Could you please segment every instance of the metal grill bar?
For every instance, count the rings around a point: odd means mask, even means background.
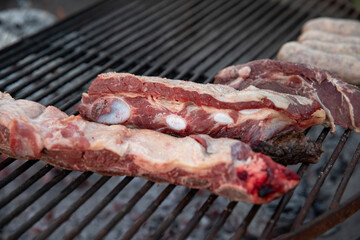
[[[198,211],[196,211],[193,217],[186,226],[187,227],[183,230],[182,230],[178,239],[179,240],[186,239],[190,234],[203,216],[207,211],[213,203],[217,198],[219,196],[212,194],[211,194]]]
[[[51,82],[55,80],[59,77],[65,74],[85,61],[87,61],[93,57],[97,57],[98,53],[107,48],[111,47],[115,42],[115,40],[118,41],[122,40],[126,35],[131,33],[126,28],[137,22],[137,19],[133,18],[126,18],[127,15],[123,14],[126,20],[111,22],[111,25],[115,25],[111,30],[106,32],[102,28],[98,30],[98,37],[89,42],[82,46],[78,46],[79,49],[70,56],[67,56],[61,64],[69,62],[73,57],[78,55],[82,52],[86,52],[86,55],[80,57],[74,62],[70,65],[53,75],[49,78],[43,81],[38,85],[19,95],[18,98],[24,98],[29,95],[37,91]],[[137,10],[141,13],[138,13],[139,17],[144,18],[153,15],[158,12],[161,6],[156,5],[149,8],[143,9],[143,12],[140,7]],[[94,50],[89,52],[87,50],[102,41],[114,36],[115,35],[115,39],[108,43],[108,41],[95,51]],[[39,76],[37,75],[35,79],[30,79],[26,82],[33,82],[49,72],[52,69],[59,67],[60,63],[59,63]],[[110,50],[106,55],[101,55],[101,58],[97,59],[94,63],[95,64],[105,59],[106,56],[115,52],[114,50]],[[43,93],[34,100],[40,99],[46,96],[51,90]],[[20,85],[11,90],[17,92],[17,89],[20,89]],[[113,34],[122,31],[120,30],[125,30],[118,36]],[[129,11],[126,14],[131,15],[135,14]],[[182,27],[186,26],[180,25]],[[164,2],[161,3],[164,5]]]
[[[131,72],[138,72],[142,68],[150,64],[153,60],[162,55],[162,60],[160,64],[159,60],[152,64],[151,63],[152,67],[143,74],[145,75],[149,72],[154,72],[163,66],[163,64],[170,60],[182,51],[180,50],[186,48],[197,41],[201,39],[206,42],[213,38],[214,34],[207,38],[205,37],[210,29],[226,22],[228,26],[233,26],[231,17],[235,14],[239,12],[243,7],[249,9],[248,5],[251,3],[247,1],[243,1],[239,4],[232,6],[237,3],[233,1],[227,1],[226,4],[222,4],[220,9],[218,5],[214,6],[217,10],[211,14],[205,13],[206,17],[202,18],[194,25],[183,34],[179,35],[171,42],[166,44],[166,46],[161,46],[162,48],[158,50],[154,53],[148,58],[144,61],[142,61],[133,68],[132,67]],[[129,63],[137,60],[135,59],[140,59],[154,49],[154,46],[149,46],[145,51],[141,50],[140,54],[135,54],[129,61],[126,65],[122,65],[116,69],[123,69],[130,65]],[[197,36],[190,39],[186,39],[193,34]],[[242,15],[238,14],[237,16],[246,17],[245,11]],[[206,24],[214,18],[212,25]],[[173,29],[175,33],[178,33],[177,29]],[[230,5],[231,9],[229,11],[227,6]],[[221,13],[225,12],[226,11],[226,15]],[[162,74],[167,75],[164,71]],[[176,45],[178,47],[173,49]],[[166,70],[170,68],[167,66]],[[229,28],[226,26],[225,29]],[[170,48],[172,50],[169,52]],[[221,31],[223,33],[225,32]]]
[[[45,193],[49,190],[56,184],[62,180],[64,178],[71,172],[67,170],[63,170],[55,177],[41,188],[38,190],[33,194],[21,202],[16,208],[3,218],[0,221],[0,228],[3,227],[8,224],[17,216],[27,208]]]
[[[118,56],[106,64],[98,71],[97,70],[97,74],[103,71],[108,68],[114,63],[124,57],[126,56]],[[85,84],[93,79],[92,75],[91,77],[84,79],[85,80],[80,82],[75,86],[73,87],[78,88],[79,88],[83,86]],[[60,99],[64,98],[66,94],[64,94],[55,99],[51,102],[48,104],[54,104],[60,100],[58,99]],[[67,78],[66,82],[71,80],[71,79],[76,76],[71,75],[73,76],[69,76],[69,78]],[[60,87],[56,85],[50,90],[55,90],[57,86],[58,87]],[[40,100],[38,99],[32,99],[35,100]],[[64,82],[60,83],[58,84],[64,84],[62,83]],[[175,23],[178,24],[178,23],[179,22]],[[80,97],[78,96],[77,96],[78,98]],[[118,72],[118,69],[117,70]]]
[[[101,67],[102,68],[97,71],[97,74],[104,71],[110,67],[112,65],[125,56],[119,56],[114,58]],[[74,86],[75,90],[76,89],[80,88],[93,79],[93,76],[89,76],[91,77],[85,79]],[[65,97],[66,94],[62,94],[49,103],[50,105],[54,104]],[[143,74],[148,75],[152,74],[154,73],[152,72],[156,70],[155,68],[152,68]],[[248,18],[250,23],[251,20],[254,21],[258,15],[254,14],[256,15],[253,15]],[[265,8],[263,11],[260,11],[259,16],[260,16],[268,10],[270,10]],[[162,64],[170,59],[172,56],[169,57],[165,57],[162,63]],[[120,67],[115,69],[117,71],[122,71],[124,70],[121,65]],[[137,69],[132,69],[128,72],[135,72],[133,71]],[[76,97],[80,100],[80,95]],[[68,79],[70,80],[75,76],[71,76],[72,77]],[[176,49],[178,50],[179,49],[183,49],[180,47]],[[248,11],[246,12],[250,13],[252,12]],[[243,25],[242,23],[243,27],[245,27],[244,23]],[[179,75],[176,77],[179,78]],[[39,100],[37,99],[32,99],[35,100]],[[165,56],[167,55],[163,55],[163,57]]]
[[[115,227],[118,223],[135,205],[148,191],[154,184],[153,182],[147,181],[147,183],[143,185],[143,187],[129,200],[127,204],[122,207],[119,211],[108,223],[95,237],[94,239],[96,240],[100,240],[104,238],[110,231],[113,227]]]
[[[39,161],[37,160],[35,161],[27,161],[20,166],[11,173],[5,177],[5,178],[0,181],[0,189],[1,189],[10,182],[16,178],[21,174],[31,167],[36,163]]]
[[[350,162],[347,167],[335,194],[335,195],[330,206],[330,209],[334,209],[338,207],[343,194],[346,188],[352,174],[359,160],[360,156],[360,144],[359,144]]]
[[[121,48],[126,46],[130,43],[137,40],[145,34],[152,31],[152,36],[153,37],[145,40],[149,41],[158,35],[157,34],[161,35],[163,29],[158,27],[168,21],[170,22],[170,20],[166,18],[165,19],[166,15],[161,16],[161,17],[157,19],[156,23],[153,24],[144,31],[138,32],[132,35],[125,40],[121,42],[121,44],[113,47],[111,51],[115,51]],[[111,59],[98,70],[97,74],[106,70],[112,65],[118,61],[126,57],[128,53],[123,54],[125,55],[121,54]],[[171,19],[176,21],[175,16],[191,6],[185,5],[178,7],[178,5],[169,5],[172,7],[169,9],[167,8],[165,12],[170,11],[174,8],[177,10],[172,11]],[[74,90],[77,90],[81,88],[88,82],[94,78],[93,73],[91,76],[78,83],[73,85]],[[47,104],[53,105],[61,100],[65,98],[68,93],[63,93],[65,94],[60,94]],[[47,94],[49,91],[53,91],[57,88],[59,84],[63,84],[72,80],[76,76],[72,75],[73,76],[69,76],[60,83],[53,87],[47,90]],[[101,60],[105,60],[106,53],[103,58],[97,59],[87,64],[87,65],[82,71],[88,70],[94,65]],[[148,21],[140,21],[140,23],[144,24]],[[31,99],[37,101],[40,99]],[[196,2],[192,2],[193,6]]]
[[[320,6],[316,6],[317,2],[313,1],[305,1],[305,3],[301,1],[297,1],[297,9],[300,5],[304,4],[296,14],[295,16],[287,15],[278,21],[275,26],[281,23],[281,27],[277,28],[273,28],[272,34],[270,34],[268,38],[264,39],[257,39],[258,43],[262,43],[257,45],[253,44],[248,46],[251,51],[247,50],[247,55],[241,55],[240,59],[233,58],[227,62],[227,65],[231,65],[235,62],[243,62],[247,59],[256,59],[267,58],[272,57],[272,53],[275,49],[278,50],[278,46],[270,46],[274,44],[279,44],[275,41],[278,36],[283,34],[290,29],[300,21],[304,22],[309,19],[315,16],[328,7],[330,3],[322,4]],[[293,32],[297,35],[299,34],[299,28],[294,28]],[[312,12],[308,14],[309,10],[313,8],[317,10]],[[288,40],[294,39],[293,37],[289,38],[290,34],[288,34]],[[286,19],[288,20],[285,23],[284,20]],[[262,56],[258,58],[259,54]]]
[[[82,231],[107,205],[109,203],[114,199],[116,195],[122,191],[131,181],[134,177],[125,177],[100,203],[85,217],[84,217],[83,221],[78,224],[70,233],[63,238],[63,240],[68,240],[72,239]]]
[[[108,31],[105,35],[100,33],[107,30],[107,28],[96,28],[94,29],[89,29],[90,33],[87,38],[80,39],[80,41],[75,41],[78,43],[72,47],[63,48],[63,45],[69,43],[54,44],[51,46],[55,46],[46,49],[41,53],[37,55],[37,59],[31,59],[32,62],[39,60],[45,56],[45,55],[49,56],[49,51],[53,48],[58,49],[58,51],[54,50],[54,54],[42,61],[35,64],[31,64],[28,68],[22,69],[22,68],[30,64],[28,62],[24,62],[16,67],[4,72],[0,75],[0,79],[6,77],[11,74],[14,73],[20,69],[22,70],[21,74],[17,74],[12,77],[7,78],[6,80],[1,83],[0,88],[1,89],[27,75],[39,68],[60,57],[64,57],[61,61],[53,65],[40,73],[34,74],[22,81],[21,83],[10,89],[7,91],[12,94],[20,90],[29,84],[34,82],[39,79],[43,77],[47,74],[55,70],[61,66],[65,63],[72,61],[77,57],[81,57],[76,61],[81,63],[76,65],[76,66],[88,59],[81,56],[85,50],[90,48],[101,41],[106,39],[116,28],[111,31]],[[123,8],[119,9],[122,10],[115,12],[121,16],[115,19],[119,19],[115,23],[115,24],[120,21],[123,21],[129,16],[136,13],[130,11],[135,3],[134,2]],[[61,75],[58,73],[55,78],[53,74],[53,76],[45,81],[41,82],[36,88],[30,89],[34,92],[42,88]],[[87,39],[91,39],[91,37],[95,36],[99,33],[99,37],[98,37],[92,41],[81,46]],[[60,72],[64,73],[70,69],[65,69]],[[93,50],[91,55],[89,57],[96,54]],[[77,47],[76,52],[72,49]],[[140,9],[134,8],[141,12],[141,7]],[[110,23],[108,27],[113,27]],[[78,39],[72,39],[73,42]],[[81,36],[80,33],[76,35]],[[67,53],[72,53],[68,55]]]
[[[250,41],[246,42],[241,46],[242,48],[237,50],[238,54],[234,55],[226,60],[224,64],[225,66],[248,61],[251,59],[274,58],[273,54],[267,53],[269,50],[272,51],[278,50],[278,46],[268,46],[274,44],[279,44],[274,40],[277,38],[293,25],[299,21],[304,15],[306,15],[309,9],[313,8],[316,3],[315,1],[307,1],[304,3],[300,1],[295,2],[297,7],[304,5],[295,15],[292,15],[290,11],[285,12],[288,14],[283,15],[275,21],[268,25],[267,25],[262,34],[257,35]],[[316,16],[320,12],[325,9],[328,5],[324,5],[316,8],[317,12],[312,12],[312,17]],[[211,74],[204,82],[205,83],[211,82],[214,77],[216,73]],[[265,35],[270,31],[273,33],[268,35],[268,37],[264,39],[264,35]],[[296,28],[292,31],[297,35],[299,30]],[[212,64],[209,64],[205,69],[211,68]],[[280,25],[281,23],[281,27],[275,28]],[[257,56],[261,53],[261,57]],[[234,44],[233,48],[234,47],[238,44]],[[293,38],[288,37],[289,40]],[[260,42],[262,44],[255,44]],[[221,59],[222,55],[218,58]],[[294,8],[294,12],[295,10],[298,8]],[[213,65],[216,61],[213,61]],[[309,19],[310,17],[305,18]]]
[[[267,239],[269,238],[272,231],[280,217],[281,214],[290,200],[295,190],[295,189],[285,194],[281,199],[276,209],[267,223],[259,239],[261,240],[263,239]],[[324,128],[318,137],[316,141],[316,143],[321,144],[323,142],[330,130],[329,128]],[[301,165],[297,173],[300,179],[302,178],[309,166],[309,164],[301,164]]]
[[[42,44],[37,43],[49,43],[64,36],[64,35],[85,24],[88,24],[90,15],[94,19],[95,19],[105,13],[111,9],[111,5],[106,5],[111,1],[104,1],[104,2],[88,8],[78,15],[75,15],[62,22],[60,22],[54,26],[43,30],[37,34],[35,34],[16,44],[8,47],[4,49],[0,52],[0,68],[4,68],[13,64],[24,58],[24,57],[42,49]]]
[[[52,56],[36,66],[44,65],[49,62],[55,58],[53,54],[60,51],[61,53],[59,56],[71,51],[71,47],[65,49],[62,47],[74,41],[79,43],[78,45],[84,42],[86,40],[81,38],[79,42],[77,37],[87,34],[87,38],[91,38],[95,36],[102,31],[109,30],[114,25],[106,22],[112,18],[116,19],[115,23],[120,21],[129,16],[133,12],[130,10],[141,10],[141,7],[136,8],[135,5],[137,1],[134,1],[121,8],[120,8],[113,12],[106,11],[106,15],[95,21],[94,22],[84,26],[84,28],[79,31],[75,34],[69,35],[71,36],[54,42],[47,41],[50,47],[43,50],[36,54],[36,59],[31,58],[25,61],[22,61],[11,68],[5,71],[0,74],[0,79],[4,78],[12,73],[14,73],[19,70],[23,70],[22,68],[29,64],[38,60],[45,56]],[[103,27],[99,28],[101,25]],[[38,45],[37,48],[40,49]],[[105,26],[102,24],[106,24]],[[20,60],[21,58],[17,59]]]
[[[328,0],[325,4],[315,8],[315,10],[306,18],[301,21],[301,26],[308,20],[312,18],[316,17],[320,15],[324,12],[328,14],[329,14],[329,9],[327,8],[326,10],[326,7],[330,6]],[[291,31],[285,36],[284,37],[284,42],[290,41],[296,38],[299,34],[300,29],[296,29],[296,28]],[[277,53],[277,50],[268,48],[268,49],[265,56],[269,56],[271,58],[275,58]],[[339,4],[339,2],[335,0],[335,4]]]
[[[180,1],[176,4],[168,5],[160,10],[158,5],[154,6],[146,11],[142,12],[139,16],[140,18],[145,17],[140,21],[136,22],[137,19],[131,19],[131,21],[126,21],[119,26],[121,31],[124,27],[132,26],[122,32],[116,39],[111,41],[107,43],[109,45],[99,47],[98,49],[93,49],[84,57],[80,58],[82,63],[87,59],[97,54],[97,53],[106,50],[103,48],[110,46],[115,43],[115,40],[119,41],[120,40],[126,38],[128,34],[135,31],[140,28],[149,21],[159,20],[164,13],[174,10],[177,7],[179,7],[181,2]],[[65,62],[67,62],[77,56],[90,47],[101,41],[105,39],[102,34],[99,37],[88,43],[77,51],[68,56],[61,62],[48,69],[35,78],[29,79],[26,83],[32,82],[50,72]],[[18,75],[8,79],[2,84],[0,88],[2,88],[11,83],[19,79],[35,69],[39,66],[31,66],[30,65],[31,69],[27,71],[21,71],[26,74]],[[60,51],[49,60],[52,60],[71,51],[74,48],[83,42],[79,42],[79,43],[71,48],[65,49],[65,51]],[[89,64],[87,67],[89,68],[101,60],[103,60],[110,54],[102,54],[102,59],[100,59],[92,65]],[[135,40],[133,35],[129,37],[128,36],[128,40],[123,42],[124,45],[126,45],[125,43]],[[174,13],[182,11],[186,5],[184,7],[177,9]],[[110,53],[116,52],[117,48],[112,48]],[[135,22],[137,24],[130,25]],[[142,32],[138,34],[146,34]],[[15,88],[14,91],[19,90]],[[106,32],[104,35],[106,36]],[[20,86],[20,88],[24,86]]]
[[[240,32],[246,25],[246,23],[250,23],[250,21],[259,17],[271,8],[269,8],[267,2],[260,1],[256,1],[247,6],[238,5],[233,9],[238,13],[242,10],[241,14],[238,14],[231,19],[226,18],[226,23],[220,17],[218,23],[225,26],[218,32],[212,35],[208,36],[208,32],[213,26],[207,26],[201,30],[201,34],[199,33],[197,38],[190,39],[189,41],[185,42],[178,48],[172,49],[172,51],[164,54],[155,62],[150,69],[149,69],[143,74],[146,75],[151,74],[161,67],[169,61],[171,61],[164,71],[159,75],[164,78],[165,76],[194,55],[199,52],[205,47],[212,43],[220,37],[225,35],[227,39],[228,39]],[[181,49],[189,47],[192,46],[192,50],[187,52],[179,58],[174,59],[177,55],[181,53]],[[256,12],[256,10],[262,5],[265,10]],[[230,11],[230,12],[222,17],[227,17],[228,15],[232,15],[234,11]],[[179,73],[176,78],[182,78],[184,74]],[[229,29],[234,29],[236,27],[237,31],[234,33]],[[241,3],[249,4],[245,1]],[[192,45],[196,43],[196,48]],[[209,50],[208,55],[212,54]],[[197,62],[201,62],[200,58]],[[218,24],[215,21],[214,24]],[[238,24],[239,21],[242,24]],[[137,70],[136,68],[131,70]]]
[[[216,235],[221,228],[224,224],[227,219],[232,212],[233,210],[236,206],[238,202],[232,201],[231,201],[223,211],[218,219],[212,227],[206,238],[206,239],[210,240],[215,239]]]
[[[360,207],[360,191],[347,200],[336,209],[332,209],[323,214],[316,218],[312,221],[303,225],[299,228],[289,233],[282,235],[274,239],[278,240],[293,239],[291,240],[313,239],[340,223],[344,221],[349,217],[355,213]]]
[[[215,46],[213,46],[212,49],[206,49],[207,55],[202,59],[206,59],[209,63],[206,65],[204,64],[197,67],[197,71],[188,81],[196,81],[208,68],[207,66],[213,65],[221,59],[225,54],[230,52],[233,48],[239,44],[244,41],[244,39],[252,34],[271,19],[277,16],[283,9],[284,11],[285,6],[276,6],[276,4],[272,2],[267,2],[272,5],[266,7],[262,6],[256,13],[239,24],[239,31],[232,31],[230,35],[225,38],[223,38],[220,44],[224,47],[219,55],[219,53],[212,57],[211,59],[206,57],[211,54],[216,52],[219,49]],[[180,79],[187,74],[186,73],[196,66],[192,66],[191,68],[184,69],[179,75]],[[256,14],[261,15],[261,20],[254,22],[252,18]],[[240,36],[235,41],[231,41],[236,35]]]
[[[125,239],[130,239],[135,235],[137,231],[141,226],[154,212],[158,207],[173,190],[175,187],[175,185],[169,184],[161,193],[147,208],[140,217],[124,235],[121,239],[127,240]]]
[[[136,44],[140,46],[138,46],[127,48],[125,53],[121,53],[121,57],[126,56],[136,50],[140,47],[146,46],[146,43],[150,43],[153,38],[155,38],[163,33],[167,34],[160,38],[161,41],[155,41],[158,46],[168,38],[176,34],[178,32],[174,31],[179,29],[175,29],[171,31],[171,35],[166,31],[174,25],[175,26],[179,24],[171,22],[165,26],[167,26],[167,28],[158,33],[151,36],[151,39],[147,39],[146,42],[142,40],[141,44]],[[125,31],[127,32],[122,32],[119,36],[115,36],[115,38],[111,42],[106,44],[95,52],[95,51],[85,56],[85,60],[90,58],[98,54],[96,52],[106,49],[110,47],[117,42],[114,41],[119,41],[128,35],[130,31]],[[84,58],[80,58],[74,63],[70,66],[65,69],[57,74],[53,75],[50,79],[46,80],[44,84],[45,84],[54,80],[58,77],[75,67],[79,65],[80,63],[84,62]],[[178,21],[185,20],[187,16],[191,14],[196,14],[198,10],[205,9],[208,4],[206,6],[204,2],[199,5],[195,7],[190,10],[185,14],[178,19]],[[100,56],[92,61],[90,65],[93,65],[99,62],[104,60],[109,55],[115,53],[117,49],[112,49],[106,54]],[[32,99],[33,100],[37,101],[44,97],[56,89],[56,87],[61,84],[59,83]],[[198,18],[200,18],[201,14],[193,16],[182,24],[177,27],[183,29],[184,29],[194,21]],[[26,93],[27,94],[32,93],[41,88],[41,86],[37,86]],[[72,77],[67,78],[66,82],[71,80],[74,76],[70,76]],[[150,50],[154,48],[153,44],[148,45],[151,46]],[[22,95],[21,98],[25,97],[27,95]],[[158,11],[155,7],[154,11]],[[128,60],[127,63],[132,62]],[[140,34],[144,34],[142,31]]]
[[[159,226],[156,231],[152,236],[151,239],[160,239],[164,233],[170,225],[175,219],[182,211],[193,198],[198,191],[198,189],[191,189],[188,193],[179,203],[175,208]]]
[[[49,227],[35,238],[37,240],[47,239],[48,236],[53,232],[62,224],[68,219],[69,219],[72,214],[82,205],[94,194],[97,193],[95,192],[101,188],[110,178],[109,176],[103,176],[89,189],[76,201],[60,216],[55,220],[52,223]]]
[[[11,192],[4,198],[3,197],[0,201],[0,209],[2,208],[15,198],[33,184],[47,173],[53,168],[52,166],[47,164],[42,168],[35,174],[27,180],[21,185],[19,186]]]
[[[50,201],[43,207],[33,216],[29,219],[23,224],[13,233],[7,238],[10,239],[17,239],[36,222],[42,218],[46,213],[54,207],[62,200],[74,190],[84,182],[87,178],[93,174],[93,173],[89,172],[85,172],[75,179],[54,198]]]
[[[328,162],[326,164],[322,170],[320,175],[315,184],[307,199],[307,200],[304,205],[301,209],[294,222],[292,228],[293,230],[301,225],[307,214],[321,187],[336,161],[348,138],[350,134],[351,130],[345,130],[344,134],[341,136],[340,140]]]
[[[17,159],[12,158],[8,158],[4,160],[0,163],[0,171],[2,170],[15,161]]]
[[[260,209],[261,205],[253,205],[253,206],[249,212],[248,214],[240,225],[231,239],[231,240],[235,240],[240,239],[243,237],[246,232],[248,226],[251,222],[252,220],[255,216],[259,209]]]

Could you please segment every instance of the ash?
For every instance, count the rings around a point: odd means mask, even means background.
[[[34,33],[52,24],[56,21],[56,17],[49,13],[45,11],[37,9],[29,8],[22,8],[18,9],[15,9],[0,11],[0,48],[4,48],[4,47],[13,43],[24,37]],[[24,1],[20,1],[22,6],[28,6],[29,4]]]

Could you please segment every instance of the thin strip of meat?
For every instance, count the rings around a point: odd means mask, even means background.
[[[333,72],[337,74],[348,83],[360,85],[360,60],[357,58],[349,55],[328,53],[321,51],[315,50],[300,43],[296,42],[288,42],[282,46],[278,53],[277,57],[279,60],[306,64],[314,66]]]
[[[108,124],[121,124],[154,130],[184,136],[192,134],[207,134],[213,137],[225,137],[236,138],[248,143],[257,144],[278,135],[294,131],[302,131],[310,126],[322,124],[325,118],[325,113],[320,109],[320,105],[313,101],[303,97],[277,93],[258,89],[253,86],[242,91],[236,91],[230,87],[210,84],[198,84],[190,82],[164,79],[153,77],[143,77],[126,74],[110,73],[99,75],[90,86],[88,94],[83,94],[82,102],[79,108],[80,114],[85,118],[90,120]]]
[[[324,42],[339,43],[345,43],[360,44],[360,36],[345,36],[326,32],[317,30],[310,30],[312,31],[307,31],[302,33],[298,39],[299,43],[300,42],[307,40],[316,40]]]
[[[302,42],[303,45],[310,47],[315,50],[317,50],[329,53],[340,54],[344,54],[356,57],[360,59],[360,44],[346,43],[335,43],[323,42],[315,40],[307,40]]]
[[[194,188],[207,188],[214,193],[234,200],[245,201],[258,204],[265,203],[277,198],[297,185],[299,180],[296,174],[290,170],[272,161],[270,157],[258,153],[254,153],[249,146],[237,140],[223,138],[219,139],[214,139],[206,135],[195,135],[183,138],[178,138],[150,130],[130,129],[120,125],[114,125],[110,126],[86,121],[79,116],[69,116],[55,107],[45,107],[35,102],[23,100],[14,100],[10,95],[0,93],[0,151],[12,157],[32,159],[40,159],[54,166],[72,170],[91,171],[106,175],[123,175],[143,177],[154,181],[185,185]]]
[[[360,99],[360,90],[356,87],[343,81],[335,75],[327,71],[307,65],[266,59],[255,61],[240,65],[227,67],[219,72],[215,78],[215,83],[220,84],[225,84],[233,87],[237,89],[244,89],[251,85],[255,86],[262,89],[268,89],[284,93],[296,94],[310,98],[319,102],[326,112],[328,124],[332,127],[332,132],[335,131],[334,123],[339,125],[346,129],[350,128],[360,133],[360,109],[359,105]]]
[[[331,33],[343,35],[347,35],[360,36],[360,22],[355,20],[345,19],[340,19],[324,17],[320,18],[311,19],[305,23],[302,30],[303,32],[313,30],[318,30]]]

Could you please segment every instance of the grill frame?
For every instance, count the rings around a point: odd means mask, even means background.
[[[300,0],[289,3],[281,4],[275,1],[244,1],[240,3],[245,9],[245,13],[236,17],[237,1],[229,1],[222,6],[217,2],[206,3],[199,1],[169,3],[165,0],[133,8],[141,0],[133,1],[128,6],[127,1],[117,1],[107,0],[87,9],[82,12],[0,51],[0,68],[5,70],[0,71],[0,91],[6,89],[14,82],[21,81],[20,85],[8,89],[15,98],[26,98],[37,101],[44,101],[44,97],[77,77],[81,77],[81,81],[74,84],[71,92],[64,92],[45,102],[46,105],[54,105],[67,112],[74,113],[73,107],[81,98],[79,92],[87,86],[94,77],[95,73],[83,74],[89,69],[99,73],[111,69],[147,75],[159,75],[163,77],[182,78],[198,82],[209,82],[213,79],[216,62],[228,65],[265,56],[273,58],[278,49],[274,40],[284,35],[283,42],[293,39],[297,36],[300,23],[321,14],[339,16],[349,16],[359,19],[360,13],[346,1],[330,0],[321,3],[313,1],[304,3]],[[314,237],[343,221],[358,209],[360,196],[355,194],[352,199],[340,203],[344,190],[359,159],[360,151],[359,144],[346,170],[330,206],[330,210],[309,222],[302,224],[311,206],[349,137],[351,131],[346,129],[337,146],[323,168],[323,173],[317,180],[304,206],[296,218],[291,232],[277,238],[288,239],[301,236]],[[93,174],[83,173],[67,186],[59,194],[18,229],[7,237],[12,240],[18,238],[70,193]],[[46,239],[103,185],[111,178],[102,177],[91,187],[44,231],[38,235],[36,239]],[[106,207],[134,178],[125,177],[83,220],[79,225],[66,235],[64,239],[72,239]],[[25,210],[29,203],[34,202],[71,172],[63,169],[49,182],[28,198],[17,208],[0,220],[0,226],[4,226]],[[102,240],[117,224],[151,188],[155,184],[148,181],[118,213],[105,226],[94,238]],[[149,206],[122,237],[130,240],[176,186],[168,185]],[[198,190],[189,190],[151,236],[154,239],[159,239],[198,192]],[[190,220],[186,228],[179,234],[178,239],[185,239],[191,234],[204,215],[218,197],[211,194]],[[54,167],[46,165],[5,198],[0,200],[0,207],[4,207]],[[291,199],[293,191],[283,196],[259,239],[268,239],[287,204]],[[237,202],[229,202],[213,225],[212,230],[208,232],[207,239],[215,239],[216,235],[236,206]],[[232,239],[237,239],[243,237],[256,214],[262,206],[254,204],[235,232]],[[205,29],[210,29],[214,26],[206,27],[205,20],[199,16],[195,17],[198,12],[213,16],[222,15],[213,21],[216,27],[227,21],[233,20],[216,33],[203,41],[198,41],[208,35]],[[4,187],[30,168],[36,165],[39,161],[27,161],[0,181],[0,188]],[[86,68],[67,76],[40,94],[35,96],[32,94],[86,61]],[[40,67],[60,57],[64,57],[62,61],[39,73],[32,73]],[[30,54],[35,54],[38,60],[48,55],[51,57],[31,66],[34,58],[18,63],[20,59]],[[116,35],[115,41],[100,43],[112,34],[98,36],[97,34],[110,29]],[[9,158],[0,163],[0,171],[12,164],[16,160]],[[317,142],[322,143],[330,131],[325,127],[318,137]],[[102,24],[121,13],[120,17],[105,28],[96,29]],[[37,87],[18,93],[24,86],[42,81]],[[298,170],[298,175],[302,177],[310,165],[302,164]],[[260,20],[242,32],[240,30],[261,16]],[[65,65],[66,67],[46,79],[48,74]],[[154,21],[143,31],[136,31],[147,25],[145,21]],[[265,41],[261,39],[273,30],[273,35]],[[241,29],[229,33],[232,24]],[[256,36],[253,42],[246,41],[252,33]],[[222,34],[227,35],[219,43],[215,40]],[[230,17],[220,14],[228,10],[232,12]],[[88,19],[90,15],[95,18],[89,25]],[[286,33],[293,25],[297,26],[290,33]],[[287,22],[276,29],[280,23],[289,18]],[[130,32],[135,34],[122,41]],[[192,49],[183,54],[181,49]],[[136,18],[125,19],[137,13]],[[218,46],[225,44],[224,48],[219,51]],[[236,55],[229,55],[231,51],[236,51]],[[267,20],[276,19],[267,25]],[[239,33],[240,37],[230,41]],[[174,16],[165,15],[170,11]],[[72,35],[73,29],[79,29]],[[237,48],[243,42],[242,49]],[[195,66],[195,61],[202,64]],[[77,56],[81,58],[72,62]],[[152,32],[150,37],[145,33]],[[105,18],[103,13],[109,13]],[[194,60],[195,54],[199,59]]]

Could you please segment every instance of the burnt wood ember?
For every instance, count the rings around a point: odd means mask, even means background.
[[[106,175],[116,175],[139,176],[158,182],[164,182],[183,185],[194,188],[206,188],[215,193],[235,200],[261,204],[268,202],[280,196],[297,185],[299,179],[295,173],[282,166],[275,163],[267,156],[252,152],[249,146],[239,141],[225,138],[213,139],[205,135],[193,135],[183,138],[177,138],[150,130],[129,129],[122,125],[108,126],[101,124],[89,122],[80,117],[70,116],[52,106],[47,108],[35,102],[23,100],[14,100],[10,95],[0,93],[0,126],[2,130],[0,148],[2,152],[12,157],[34,159],[39,158],[54,166],[71,170],[84,171],[90,171]]]
[[[213,137],[226,137],[239,139],[244,142],[248,143],[258,151],[263,150],[267,153],[271,152],[284,163],[289,159],[293,165],[301,160],[307,162],[316,162],[321,152],[321,147],[313,143],[300,133],[311,126],[324,123],[325,114],[317,102],[303,97],[285,94],[279,94],[272,91],[262,90],[252,87],[239,91],[226,86],[207,84],[200,84],[178,80],[172,80],[155,77],[143,77],[122,73],[109,73],[99,75],[92,83],[87,94],[84,92],[79,109],[80,114],[86,119],[107,124],[120,124],[184,136],[192,134],[207,134]],[[293,136],[297,139],[302,135],[303,141],[290,140],[288,147],[285,140],[280,146],[272,144],[280,142],[271,139],[279,135],[287,135],[287,141]],[[299,144],[296,153],[290,154],[290,149],[295,146],[295,142]],[[293,131],[299,135],[287,134]]]
[[[219,72],[215,78],[215,83],[228,85],[238,89],[244,89],[251,85],[263,89],[267,89],[290,94],[295,94],[307,97],[319,102],[327,113],[327,122],[334,133],[335,129],[335,123],[346,129],[352,129],[358,133],[360,130],[360,108],[358,104],[360,101],[360,91],[357,87],[343,81],[333,74],[327,71],[307,65],[273,60],[259,60],[240,65],[227,67]]]

